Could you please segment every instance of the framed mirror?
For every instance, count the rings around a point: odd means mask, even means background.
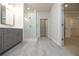
[[[6,7],[2,5],[1,6],[1,24],[6,24]]]
[[[14,12],[5,6],[0,4],[0,23],[6,25],[14,25]]]

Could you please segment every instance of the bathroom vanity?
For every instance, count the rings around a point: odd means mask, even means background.
[[[11,4],[3,5],[5,4],[0,4],[0,54],[4,53],[6,51],[14,46],[22,41],[23,37],[23,29],[21,28],[17,28],[18,26],[16,26],[15,22],[16,24],[15,18],[16,20],[15,16],[14,3],[13,5]],[[19,26],[19,27],[20,27],[21,26]]]
[[[0,54],[1,54],[14,46],[22,41],[22,29],[9,28],[0,28]]]

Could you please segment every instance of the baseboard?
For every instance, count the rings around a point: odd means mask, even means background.
[[[56,45],[61,47],[61,45],[54,39],[48,36],[49,39],[53,41]]]

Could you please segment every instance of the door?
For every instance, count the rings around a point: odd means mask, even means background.
[[[40,19],[40,37],[46,37],[47,35],[47,19]]]

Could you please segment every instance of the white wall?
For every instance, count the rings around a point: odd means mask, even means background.
[[[60,46],[62,46],[62,25],[61,27],[62,21],[62,4],[58,3],[57,4],[53,4],[52,8],[51,6],[50,17],[48,25],[48,37],[51,39]]]
[[[36,39],[36,11],[34,10],[30,11],[26,11],[24,14],[24,39],[28,41],[36,41],[37,37]]]
[[[40,37],[40,19],[48,19],[49,21],[49,12],[47,11],[37,11],[37,37]],[[48,27],[47,29],[47,34],[48,32]]]
[[[4,4],[2,5],[4,5],[8,8],[12,9],[12,10],[14,13],[14,25],[13,26],[0,24],[0,28],[21,28],[22,30],[23,26],[23,4],[21,3],[17,4],[19,3],[13,5],[11,5],[16,7],[12,8],[11,6]],[[8,17],[8,14],[6,19],[10,19],[12,18]]]
[[[24,13],[22,12],[24,12],[23,8],[23,4],[18,4],[20,5],[16,5],[15,8],[15,28],[23,28],[23,21]]]

